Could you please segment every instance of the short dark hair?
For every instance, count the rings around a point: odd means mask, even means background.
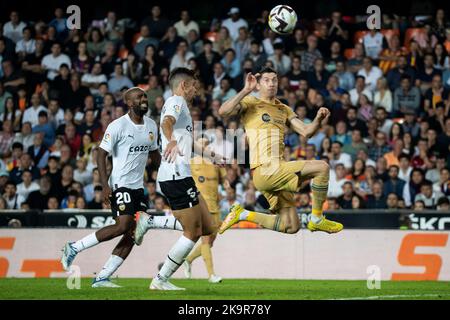
[[[274,73],[278,75],[275,69],[274,69],[270,67],[263,67],[259,72],[259,77],[258,81],[263,75],[263,74],[268,73]]]
[[[187,68],[181,67],[177,68],[176,68],[172,71],[171,72],[169,76],[169,83],[170,87],[173,91],[174,88],[178,86],[181,80],[190,79],[196,79],[196,76],[194,71]]]
[[[343,146],[342,142],[338,141],[334,141],[330,144],[334,145],[332,144],[339,144],[340,147],[344,147]]]

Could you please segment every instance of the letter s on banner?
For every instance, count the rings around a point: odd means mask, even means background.
[[[398,261],[400,265],[407,266],[421,266],[425,267],[425,273],[392,273],[391,280],[415,281],[422,280],[438,280],[440,271],[442,264],[442,259],[440,255],[436,254],[415,254],[415,248],[423,246],[434,247],[445,247],[448,239],[448,234],[422,233],[411,233],[413,234],[408,234],[404,237],[398,253]]]
[[[0,239],[0,250],[12,250],[14,246],[15,238],[13,237],[3,237],[1,238]],[[2,257],[0,257],[0,278],[6,277],[9,267],[9,262],[6,258]]]

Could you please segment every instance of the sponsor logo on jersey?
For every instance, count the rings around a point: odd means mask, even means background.
[[[106,142],[109,142],[111,138],[110,134],[108,133],[107,132],[104,136],[103,140]]]
[[[267,123],[268,122],[272,119],[271,118],[269,114],[265,113],[262,115],[262,120]]]
[[[135,153],[148,152],[150,148],[150,146],[146,145],[141,145],[139,146],[131,146],[129,149],[129,153]]]
[[[188,132],[192,132],[193,130],[192,126],[191,125],[187,125],[186,128],[186,129]]]

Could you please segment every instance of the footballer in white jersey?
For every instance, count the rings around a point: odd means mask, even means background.
[[[165,103],[161,116],[160,129],[162,160],[158,175],[158,180],[162,191],[166,197],[172,210],[173,216],[180,222],[183,234],[170,250],[166,259],[159,272],[151,282],[150,289],[155,290],[183,290],[183,288],[176,287],[168,281],[171,276],[181,265],[200,237],[212,234],[215,230],[213,222],[205,201],[198,191],[191,174],[190,165],[191,153],[194,145],[192,136],[193,126],[188,106],[191,104],[198,91],[198,81],[194,72],[186,68],[175,68],[169,76],[169,84],[173,94]],[[140,217],[137,222],[135,234],[135,242],[139,244],[152,221],[152,217],[143,219]]]
[[[157,138],[158,130],[155,121],[144,115],[142,124],[137,124],[132,121],[128,113],[110,123],[105,132],[99,147],[112,155],[112,171],[108,182],[112,191],[111,204],[112,211],[117,215],[125,214],[132,215],[139,211],[147,211],[147,200],[145,199],[144,194],[143,178],[149,152],[158,150]]]
[[[156,123],[145,115],[148,111],[148,99],[146,94],[142,89],[135,87],[127,90],[124,95],[124,100],[129,110],[127,114],[114,121],[107,127],[98,150],[97,164],[103,191],[104,203],[111,206],[112,213],[116,216],[116,224],[107,226],[75,242],[68,242],[64,247],[61,262],[65,270],[69,270],[77,254],[102,242],[110,240],[119,236],[123,236],[113,251],[110,257],[93,282],[92,287],[119,287],[108,279],[120,266],[132,250],[134,243],[133,234],[135,226],[135,213],[146,211],[148,201],[144,195],[143,177],[148,158],[158,166],[161,158],[157,145],[158,135]],[[113,167],[111,175],[108,180],[106,166],[108,154],[112,154]]]

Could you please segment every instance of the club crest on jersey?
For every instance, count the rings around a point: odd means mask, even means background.
[[[272,119],[271,118],[269,114],[265,113],[262,115],[262,120],[267,123],[268,122]]]
[[[154,140],[154,134],[151,132],[149,132],[149,139],[152,143]]]
[[[126,207],[125,204],[121,204],[120,206],[119,204],[119,209],[120,211],[124,211]]]
[[[176,106],[175,104],[174,109],[176,113],[180,113],[181,111],[181,106],[177,105]]]

